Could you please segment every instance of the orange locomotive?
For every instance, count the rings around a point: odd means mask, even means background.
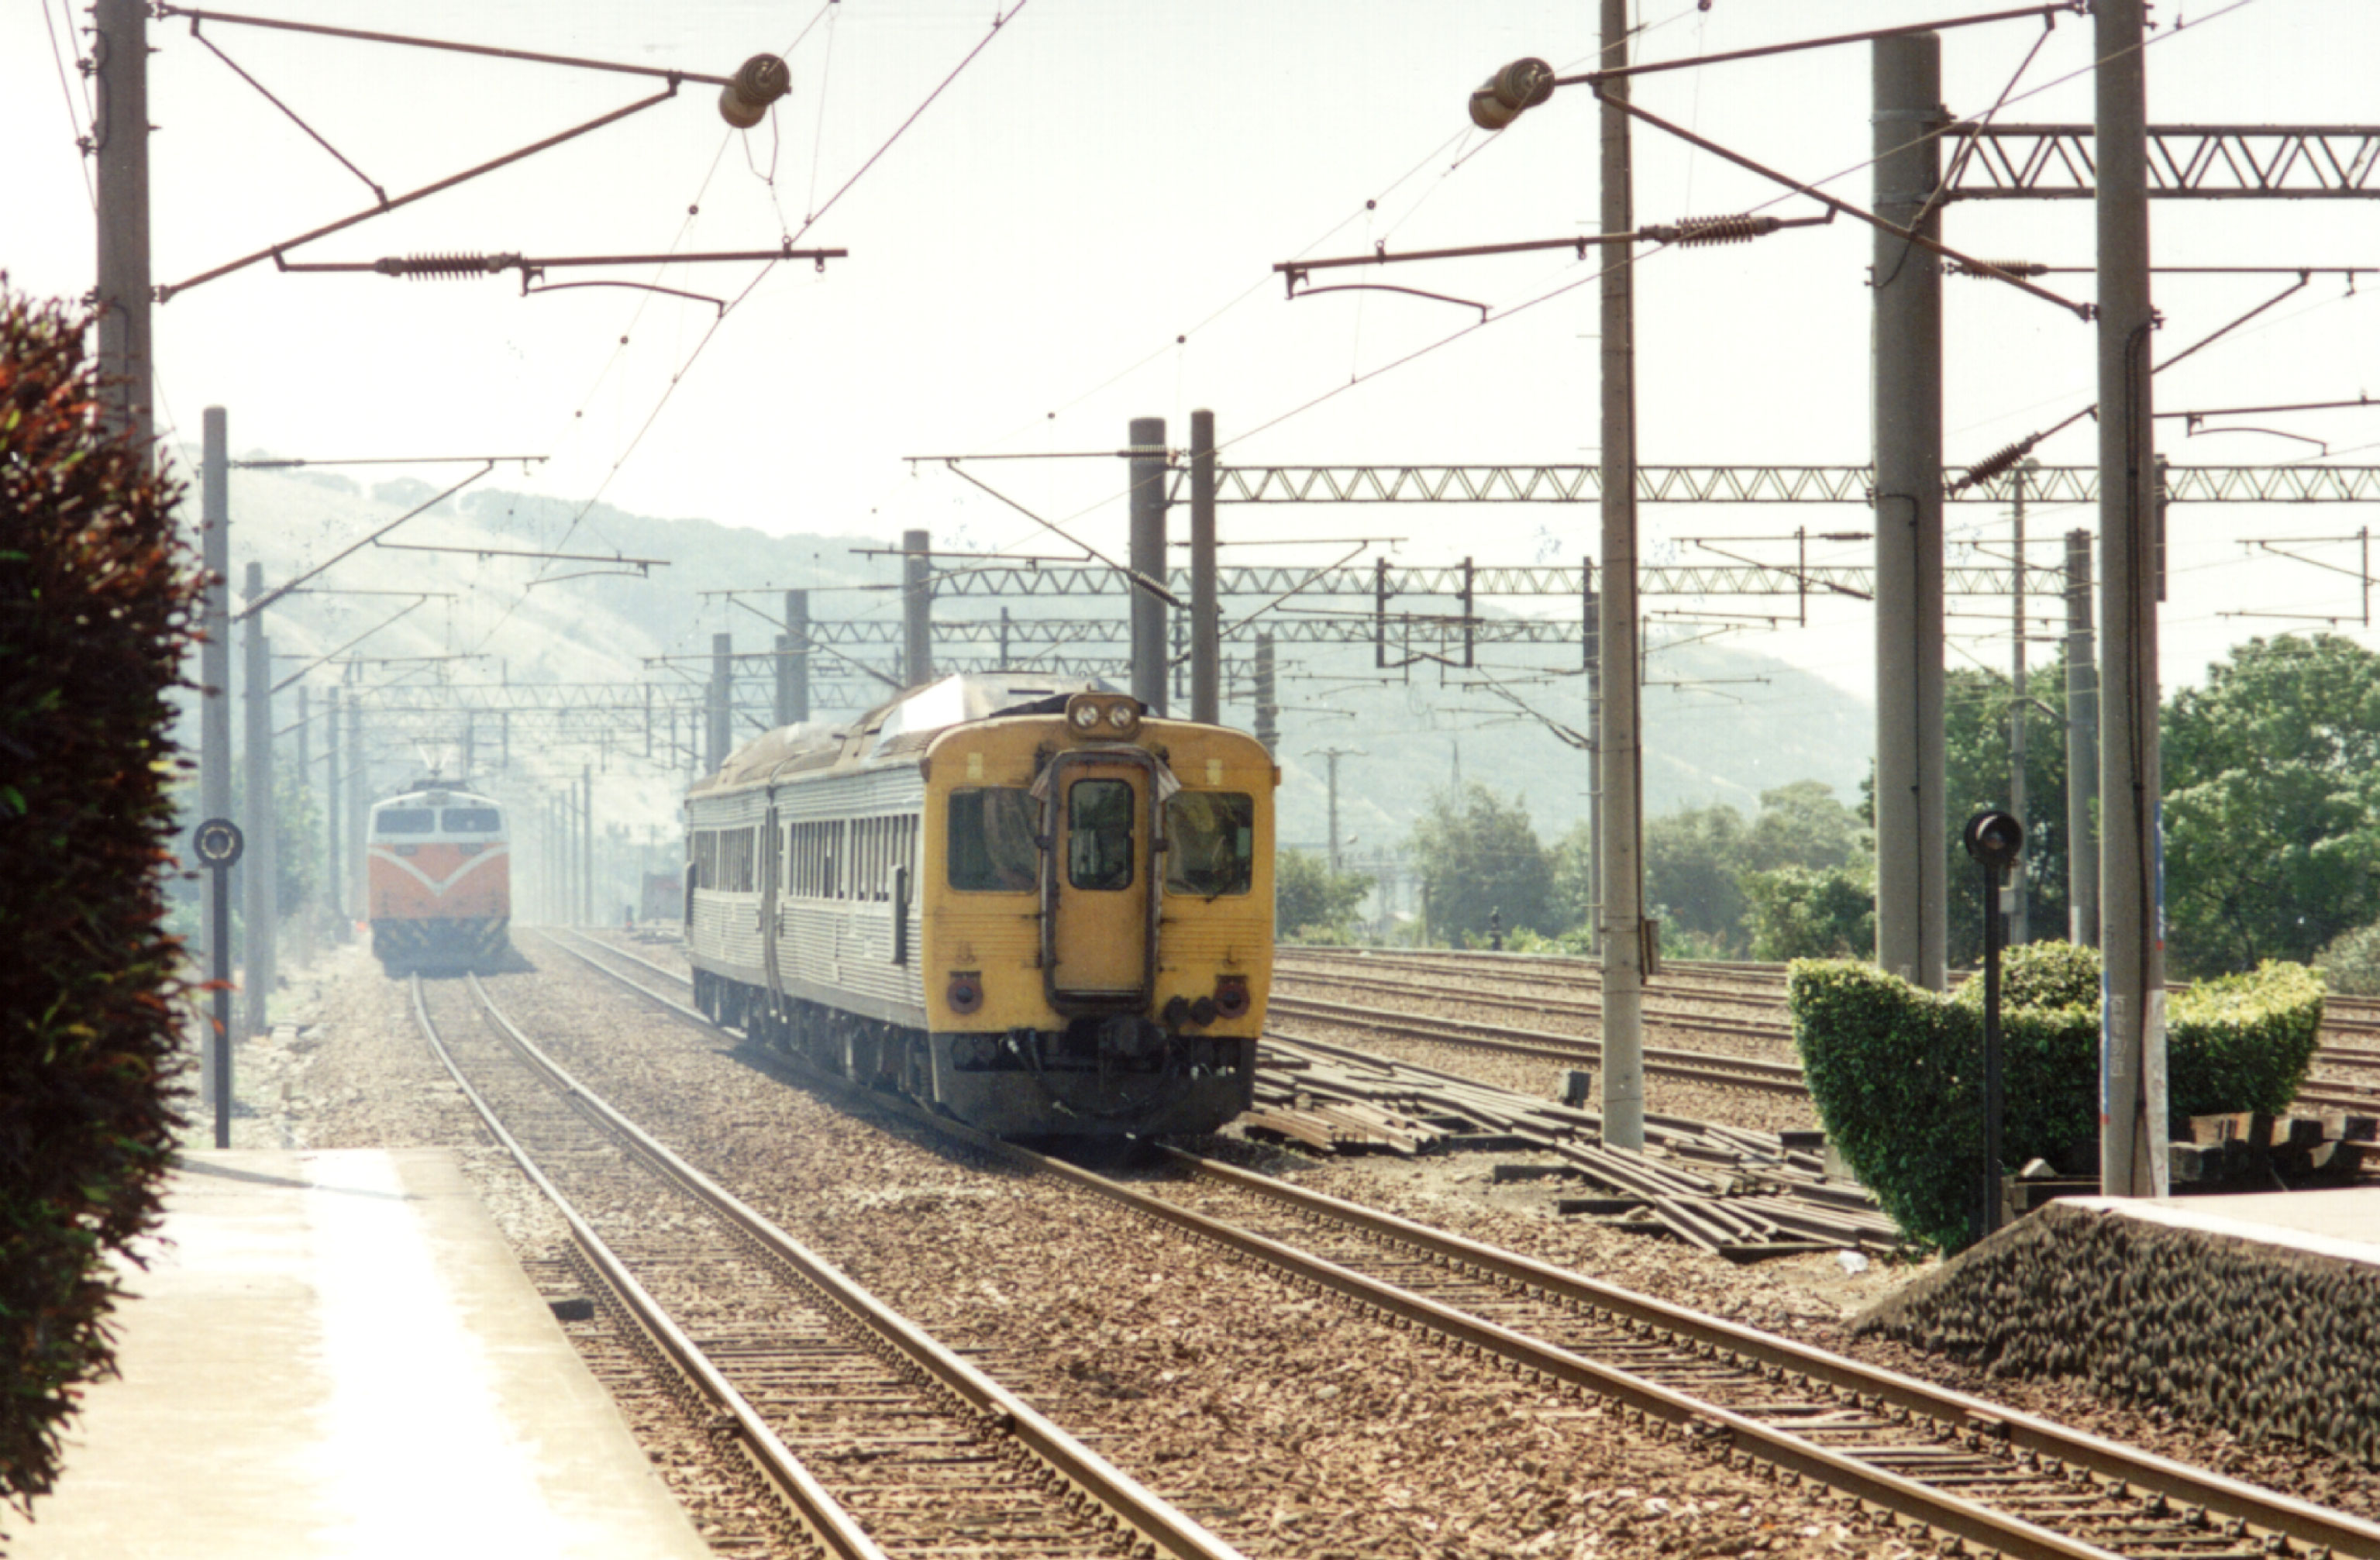
[[[368,853],[368,908],[375,955],[392,975],[417,971],[493,970],[507,950],[510,906],[509,850],[502,810],[493,799],[431,780],[372,806]]]

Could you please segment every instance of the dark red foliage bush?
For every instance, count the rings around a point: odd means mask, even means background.
[[[0,288],[0,1497],[21,1509],[56,1481],[62,1432],[83,1385],[113,1369],[112,1309],[123,1293],[110,1263],[156,1223],[175,1139],[181,948],[161,930],[171,820],[167,789],[178,765],[167,697],[192,636],[200,582],[172,520],[177,485],[149,471],[132,443],[103,436],[82,315]]]

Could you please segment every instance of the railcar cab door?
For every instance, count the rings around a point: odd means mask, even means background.
[[[1053,758],[1035,789],[1043,791],[1044,839],[1050,843],[1041,863],[1044,981],[1051,1005],[1062,1012],[1114,1011],[1146,1006],[1151,989],[1154,958],[1158,779],[1153,756],[1133,748],[1112,747],[1065,752]]]

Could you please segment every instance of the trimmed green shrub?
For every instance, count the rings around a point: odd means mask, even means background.
[[[109,1312],[122,1293],[110,1256],[140,1261],[131,1242],[156,1223],[174,1137],[178,945],[163,933],[160,877],[172,823],[166,790],[176,765],[166,695],[190,637],[199,582],[172,524],[177,486],[147,471],[136,448],[97,432],[97,379],[85,355],[86,318],[0,289],[0,941],[9,954],[0,964],[0,1498],[22,1510],[55,1482],[62,1433],[83,1385],[114,1369]]]
[[[2269,960],[2253,972],[2201,981],[2169,999],[2168,1033],[2168,1104],[2177,1131],[2191,1116],[2248,1110],[2278,1114],[2286,1110],[2302,1082],[2319,1041],[2325,987],[2321,973],[2303,965]]]
[[[1949,997],[1924,991],[1865,963],[1801,960],[1789,973],[1789,1005],[1808,1084],[1829,1137],[1906,1235],[1929,1247],[1956,1247],[1973,1238],[1981,1164],[1982,980],[1977,976]],[[2100,961],[2095,949],[2037,942],[2009,950],[2002,965],[2003,1167],[2051,1155],[2096,1134],[2100,1036]],[[2321,1022],[2321,977],[2301,966],[2269,962],[2254,973],[2202,983],[2170,999],[2167,1032],[2168,1127],[2178,1134],[2192,1115],[2287,1108],[2310,1064]]]

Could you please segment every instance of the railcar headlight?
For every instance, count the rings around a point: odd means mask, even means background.
[[[1218,978],[1213,998],[1213,1011],[1224,1020],[1235,1020],[1245,1016],[1252,1009],[1252,998],[1246,975],[1226,975]]]
[[[1101,719],[1099,703],[1086,698],[1070,703],[1067,712],[1068,720],[1076,731],[1087,733],[1095,730]]]
[[[1108,723],[1120,734],[1129,734],[1136,728],[1140,716],[1135,706],[1129,702],[1118,702],[1110,706],[1108,712]]]

